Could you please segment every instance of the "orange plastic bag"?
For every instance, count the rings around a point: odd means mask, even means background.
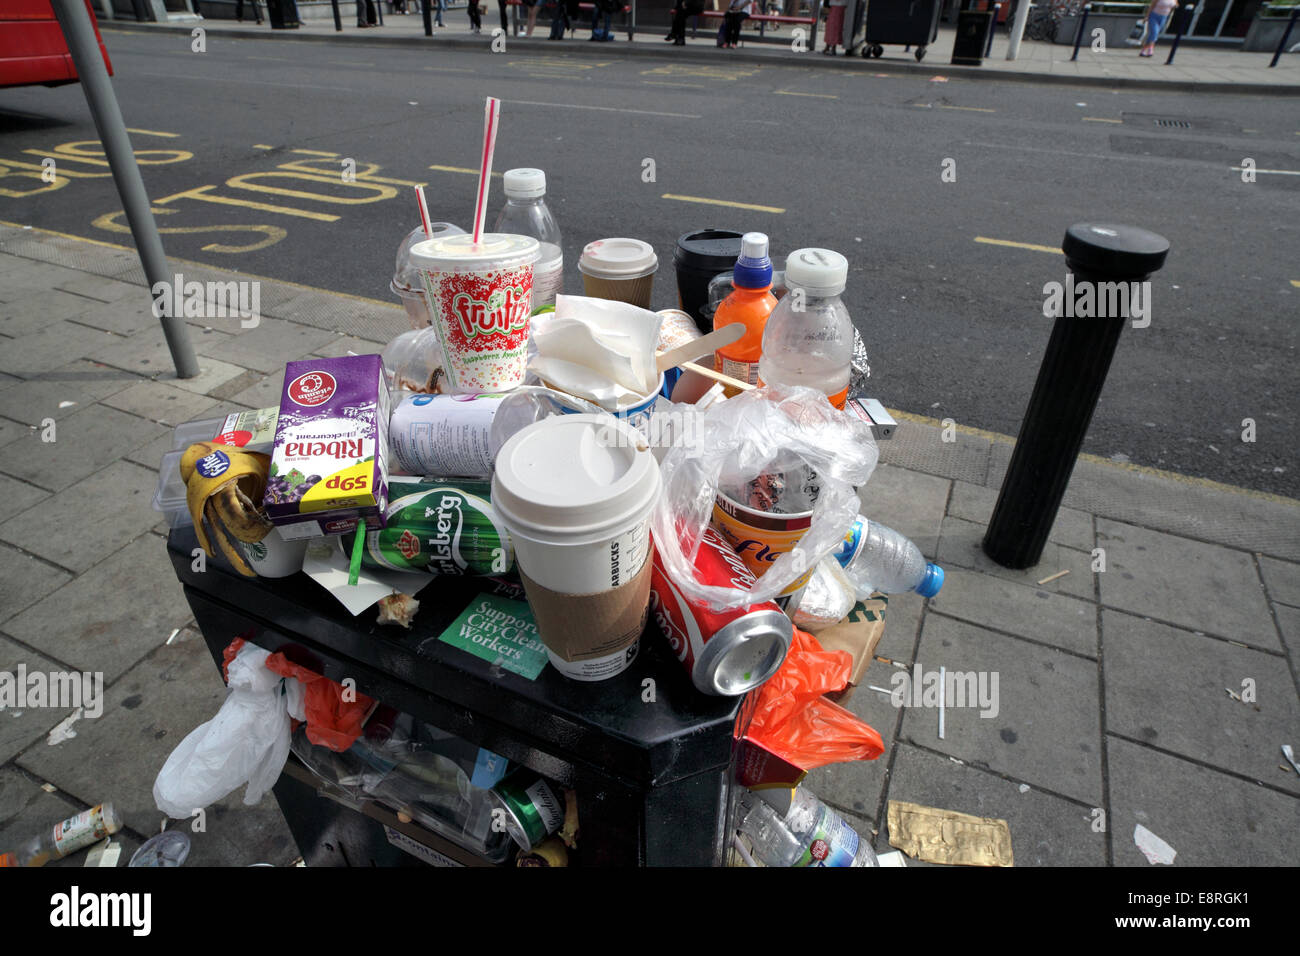
[[[884,752],[884,742],[877,731],[846,709],[821,697],[825,693],[843,689],[849,680],[853,660],[847,651],[825,651],[813,636],[796,628],[791,648],[780,669],[759,689],[753,715],[744,734],[744,743],[755,744],[796,770],[800,777],[809,770],[831,763],[874,759]],[[753,765],[752,758],[741,762]]]
[[[347,692],[354,700],[344,700],[345,689],[342,685],[287,659],[282,652],[270,654],[265,667],[285,677],[297,678],[304,686],[303,708],[306,719],[306,735],[309,741],[337,752],[347,750],[361,735],[364,722],[374,703],[372,699],[354,691]]]

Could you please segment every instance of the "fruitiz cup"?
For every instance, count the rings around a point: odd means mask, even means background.
[[[584,282],[584,291],[589,297],[628,302],[645,309],[650,309],[653,280],[658,264],[657,254],[649,243],[629,238],[610,238],[591,242],[584,249],[578,263]]]
[[[624,671],[634,659],[647,616],[651,575],[649,517],[661,488],[658,465],[644,441],[627,423],[599,414],[553,416],[524,428],[505,443],[497,456],[491,496],[496,513],[513,538],[517,564],[539,633],[552,664],[566,677],[587,681],[603,680]]]
[[[540,243],[532,237],[487,233],[476,245],[470,235],[452,236],[419,242],[410,249],[410,258],[426,291],[431,321],[444,352],[449,385],[454,393],[500,392],[522,385],[525,373],[534,264],[540,256]]]

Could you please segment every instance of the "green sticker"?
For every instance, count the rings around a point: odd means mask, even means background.
[[[548,658],[527,603],[490,595],[481,595],[439,636],[440,640],[490,662],[500,661],[505,670],[535,680],[548,663]]]

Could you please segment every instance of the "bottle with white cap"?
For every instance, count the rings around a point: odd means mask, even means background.
[[[786,262],[785,281],[788,292],[779,302],[768,320],[763,336],[759,372],[760,383],[806,386],[823,391],[835,407],[844,408],[848,392],[854,343],[854,329],[848,312],[840,298],[847,280],[847,261],[844,256],[826,249],[806,248],[791,253]]]
[[[553,305],[556,297],[560,293],[563,275],[563,256],[560,230],[545,201],[546,179],[544,171],[532,168],[519,168],[506,171],[504,175],[504,190],[507,201],[495,224],[494,232],[529,236],[538,240],[541,246],[541,256],[534,266],[532,306]]]

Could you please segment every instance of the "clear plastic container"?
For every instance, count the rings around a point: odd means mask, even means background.
[[[390,289],[402,301],[412,328],[417,329],[429,326],[431,321],[427,306],[426,295],[416,267],[410,260],[410,249],[417,243],[433,238],[464,234],[464,230],[453,224],[445,222],[434,222],[430,224],[433,232],[432,236],[427,235],[423,225],[418,226],[407,235],[399,246],[396,258],[394,275],[390,283]]]
[[[187,506],[187,488],[180,475],[179,464],[184,452],[192,442],[186,444],[183,448],[164,454],[160,465],[157,485],[152,501],[153,509],[163,514],[172,528],[190,526],[193,522]]]
[[[538,240],[541,246],[541,256],[535,264],[531,302],[534,309],[547,305],[554,305],[556,297],[562,291],[563,273],[563,255],[560,228],[545,201],[546,183],[545,173],[540,169],[521,168],[508,170],[504,175],[504,190],[507,201],[496,221],[493,232],[529,236]]]
[[[823,391],[837,408],[843,408],[847,397],[854,353],[855,331],[848,312],[840,298],[847,279],[847,260],[840,254],[825,249],[801,249],[791,254],[786,264],[785,281],[788,292],[777,304],[766,324],[759,367],[759,378],[762,383],[805,386]]]
[[[854,587],[859,600],[865,600],[874,592],[889,594],[914,591],[926,598],[936,596],[943,584],[944,572],[938,565],[928,562],[916,544],[896,531],[859,515],[841,547],[833,555]]]

